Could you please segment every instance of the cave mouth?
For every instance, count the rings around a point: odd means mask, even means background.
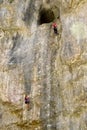
[[[48,23],[52,22],[55,18],[53,11],[50,9],[43,9],[40,11],[39,18],[39,25],[46,23]]]

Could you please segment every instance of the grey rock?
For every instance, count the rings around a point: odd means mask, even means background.
[[[62,130],[87,130],[87,44],[87,2],[84,0],[42,0],[20,0],[16,1],[14,0],[11,4],[7,1],[3,1],[0,7],[0,130]],[[59,35],[55,35],[52,26],[52,22],[56,22],[58,26]],[[24,101],[26,93],[30,98],[30,103],[28,110]]]

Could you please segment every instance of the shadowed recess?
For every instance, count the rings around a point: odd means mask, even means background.
[[[24,18],[23,19],[28,25],[31,24],[34,19],[34,12],[36,11],[35,4],[35,0],[31,0],[24,14]]]
[[[52,22],[55,18],[53,11],[50,9],[45,9],[45,8],[41,10],[39,16],[39,25],[46,23],[48,23]]]

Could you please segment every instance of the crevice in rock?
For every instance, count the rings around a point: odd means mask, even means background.
[[[16,36],[13,36],[12,38],[13,42],[13,46],[12,47],[11,52],[14,52],[20,45],[20,38],[21,38],[19,34],[17,32]]]
[[[50,9],[46,9],[44,8],[40,10],[39,17],[39,25],[46,23],[48,23],[52,22],[55,18],[54,12]]]
[[[27,70],[27,72],[24,70],[24,86],[25,86],[25,94],[30,94],[30,91],[31,91],[31,70]],[[28,73],[27,73],[28,72]]]
[[[35,1],[33,0],[31,0],[24,14],[24,16],[23,20],[26,24],[27,22],[27,25],[30,25],[32,22],[34,18],[34,13],[36,10],[35,5]]]
[[[21,38],[19,34],[17,33],[16,35],[12,37],[12,43],[13,45],[9,53],[9,58],[8,65],[9,69],[15,68],[18,62],[19,64],[21,61],[21,57],[22,56],[18,57],[16,52],[18,48],[20,48],[21,41],[20,43],[21,39]]]

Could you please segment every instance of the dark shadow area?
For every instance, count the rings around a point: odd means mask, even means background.
[[[39,25],[46,23],[48,23],[52,22],[55,18],[53,11],[50,9],[45,9],[45,8],[41,10],[39,16]]]
[[[3,2],[3,0],[0,0],[0,4],[4,3]]]
[[[49,4],[50,2],[50,0],[45,1]]]
[[[27,95],[30,94],[31,88],[31,73],[29,69],[25,67],[27,69],[25,70],[24,71],[24,80],[25,92]]]
[[[10,0],[7,2],[11,3],[15,0]]]
[[[21,36],[17,33],[16,35],[12,37],[12,43],[13,45],[9,52],[9,58],[8,65],[9,69],[15,68],[18,63],[20,63],[21,59],[21,57],[16,57],[18,56],[14,53],[16,52],[19,47],[20,49],[21,41]]]
[[[35,4],[35,0],[31,0],[24,14],[24,16],[23,21],[27,23],[29,26],[31,24],[34,18],[34,12],[36,11]]]
[[[31,110],[33,108],[34,104],[33,105],[33,100],[34,99],[30,98],[29,109],[27,110]]]

